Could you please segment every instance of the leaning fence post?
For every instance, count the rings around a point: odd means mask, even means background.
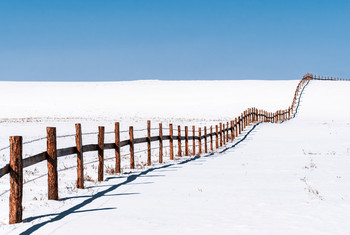
[[[151,122],[149,119],[147,122],[147,165],[150,166],[151,166]]]
[[[205,153],[207,153],[207,128],[205,125],[204,130],[204,139],[205,145],[204,143]]]
[[[82,124],[78,123],[76,125],[75,123],[76,131],[76,139],[77,157],[77,188],[82,189],[84,188],[84,170],[83,161],[82,134],[81,125]]]
[[[192,128],[193,136],[193,156],[197,155],[196,154],[195,150],[196,152],[195,147],[195,127],[193,124]]]
[[[173,125],[171,124],[169,124],[169,131],[170,141],[169,139],[170,147],[170,160],[174,160],[173,147]]]
[[[189,156],[189,145],[188,140],[189,142],[188,131],[188,126],[185,126],[185,156]]]
[[[119,122],[115,122],[115,155],[116,159],[115,166],[115,172],[117,173],[121,173],[121,167],[120,150],[120,133]]]
[[[47,127],[47,157],[48,177],[48,199],[51,200],[58,200],[58,182],[57,163],[57,149],[56,132],[56,128],[54,127]]]
[[[163,163],[163,142],[162,127],[162,123],[159,123],[159,163]]]
[[[9,224],[13,224],[22,222],[22,208],[23,186],[23,170],[22,147],[22,136],[10,136],[10,168],[9,166],[10,174],[10,187],[9,210]]]
[[[129,133],[130,141],[129,139],[130,151],[130,169],[135,169],[134,154],[134,141],[133,126],[130,126],[129,129]]]
[[[181,157],[182,156],[181,145],[181,128],[179,124],[178,127],[178,156]]]
[[[98,156],[99,160],[98,171],[98,181],[103,181],[104,175],[104,138],[105,130],[104,126],[99,126],[98,129],[99,133],[98,134]]]

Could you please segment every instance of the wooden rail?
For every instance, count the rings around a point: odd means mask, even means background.
[[[173,124],[169,125],[170,135],[163,135],[162,124],[159,124],[159,136],[151,136],[151,121],[147,121],[147,137],[134,138],[134,131],[132,126],[129,127],[129,139],[124,140],[120,140],[120,127],[119,122],[115,122],[115,139],[114,143],[104,143],[104,127],[99,126],[98,143],[94,144],[83,145],[82,130],[80,124],[76,124],[76,146],[61,149],[57,149],[56,136],[56,129],[52,127],[47,127],[47,150],[32,156],[22,159],[22,137],[10,137],[10,163],[0,169],[0,178],[9,173],[11,186],[10,195],[10,211],[9,224],[22,222],[22,202],[23,180],[23,168],[25,168],[46,160],[48,164],[48,200],[58,200],[57,165],[57,158],[74,154],[77,154],[77,188],[84,188],[84,180],[83,153],[87,152],[98,151],[99,166],[98,171],[98,181],[103,181],[104,150],[115,149],[115,173],[121,173],[120,164],[121,166],[120,149],[128,145],[130,149],[130,168],[135,169],[134,149],[134,145],[145,143],[147,146],[147,165],[151,167],[151,142],[159,142],[159,149],[158,162],[163,163],[163,141],[169,140],[170,146],[170,160],[174,159],[173,149],[174,141],[177,140],[178,152],[177,157],[182,157],[181,143],[185,140],[185,156],[189,156],[189,140],[193,141],[192,146],[193,150],[192,155],[196,155],[196,141],[199,143],[198,154],[202,154],[202,146],[204,143],[204,152],[206,153],[223,146],[230,141],[234,141],[250,123],[265,122],[278,123],[287,120],[291,118],[298,100],[301,90],[307,81],[312,80],[334,80],[339,81],[344,79],[315,76],[314,77],[310,74],[306,74],[300,81],[297,86],[294,95],[291,106],[284,110],[278,110],[275,112],[268,112],[254,107],[244,110],[242,114],[228,122],[209,127],[210,132],[207,132],[207,127],[202,128],[198,127],[197,136],[195,126],[192,126],[192,135],[189,135],[187,125],[185,128],[185,135],[181,135],[181,126],[178,126],[178,133],[174,136],[173,129]],[[208,140],[210,143],[210,149],[208,150],[207,146]],[[215,145],[212,143],[215,137]]]

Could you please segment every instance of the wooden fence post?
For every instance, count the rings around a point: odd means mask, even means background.
[[[225,128],[225,124],[223,124],[222,127],[221,132],[223,136],[222,135],[223,139],[223,145],[227,144],[226,143],[226,140],[225,131],[226,133]]]
[[[241,133],[241,116],[238,116],[238,122],[239,132],[239,136]]]
[[[210,127],[210,148],[212,152],[213,150],[213,136],[212,129],[213,129],[211,125]]]
[[[199,147],[199,155],[202,153],[201,148],[202,143],[201,142],[201,128],[199,128],[198,131],[198,135],[199,141],[198,139]]]
[[[22,136],[10,136],[10,168],[9,166],[10,174],[10,187],[9,210],[9,224],[13,224],[22,222],[22,209],[23,187],[23,170],[22,147]]]
[[[58,182],[57,163],[57,149],[56,132],[56,128],[54,127],[47,127],[47,157],[48,177],[48,200],[58,200]]]
[[[159,123],[159,163],[163,163],[163,142],[162,127],[162,123]]]
[[[120,149],[120,129],[119,122],[115,122],[115,155],[116,159],[115,166],[115,172],[117,173],[121,173],[121,166]]]
[[[82,124],[78,123],[76,125],[75,123],[76,133],[76,139],[77,157],[77,188],[82,189],[84,188],[84,170],[83,161],[82,134],[81,125]]]
[[[135,169],[134,151],[134,141],[133,126],[130,126],[129,129],[129,133],[130,141],[129,139],[130,151],[130,169]]]
[[[218,125],[216,125],[216,134],[215,132],[216,140],[216,148],[217,150],[219,146],[218,145]]]
[[[234,136],[234,122],[232,119],[231,124],[231,141],[233,141],[235,137]]]
[[[207,153],[207,128],[205,125],[204,130],[204,139],[205,145],[204,143],[205,153]]]
[[[169,124],[169,129],[170,141],[169,139],[170,147],[170,160],[174,160],[173,147],[173,125],[171,124]]]
[[[99,126],[98,129],[99,133],[98,134],[98,156],[99,160],[98,173],[98,181],[103,181],[104,179],[104,138],[105,130],[104,126]]]
[[[179,124],[178,127],[178,156],[181,157],[182,156],[181,145],[181,128]]]
[[[189,142],[188,131],[188,126],[185,126],[185,156],[189,156],[189,145],[188,140]]]
[[[147,122],[147,165],[150,166],[151,166],[151,122],[149,119]]]
[[[196,152],[195,145],[195,127],[193,124],[192,128],[193,136],[193,156],[197,155],[196,154],[195,150]]]
[[[220,127],[219,136],[220,134],[220,146],[221,148],[223,144],[222,133],[222,123],[219,123]]]
[[[229,140],[229,122],[227,122],[226,129],[226,142],[230,141]]]
[[[235,127],[235,137],[239,136],[238,135],[238,125],[237,118],[235,118],[234,129]]]

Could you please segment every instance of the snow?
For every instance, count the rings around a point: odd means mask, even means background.
[[[126,168],[123,175],[105,174],[106,180],[101,183],[87,181],[86,190],[77,190],[74,185],[76,173],[75,168],[59,172],[60,201],[47,201],[45,176],[24,185],[24,223],[7,226],[8,214],[8,177],[1,178],[1,221],[0,232],[17,234],[25,231],[37,234],[59,234],[77,232],[87,234],[95,234],[104,232],[138,234],[300,234],[348,234],[350,226],[346,219],[350,216],[350,167],[350,109],[347,104],[350,100],[350,83],[341,81],[311,81],[304,91],[296,118],[281,124],[264,123],[247,128],[241,136],[228,146],[236,146],[226,151],[203,155],[199,158],[182,158],[172,162],[166,156],[164,164],[154,163],[151,169],[141,165],[134,172]],[[81,117],[86,131],[96,131],[100,118],[108,130],[113,130],[113,120],[120,119],[123,128],[131,124],[140,129],[145,127],[147,117],[151,119],[155,126],[158,121],[182,124],[210,125],[234,117],[245,108],[253,106],[271,111],[289,107],[297,81],[281,81],[177,82],[140,81],[135,82],[92,84],[79,85],[66,83],[57,89],[77,90],[98,91],[99,87],[124,86],[124,96],[134,89],[139,91],[130,101],[132,105],[114,109],[123,111],[123,115],[116,110],[113,116],[84,111],[90,104],[82,104],[81,113],[70,113],[73,119],[63,119],[64,111],[50,115],[50,110],[40,109],[42,113],[35,115],[40,122],[19,122],[7,121],[0,124],[1,133],[9,134],[15,129],[23,131],[28,139],[43,135],[45,125],[55,125],[59,134],[72,133],[75,115]],[[178,88],[184,88],[183,95],[191,98],[193,94],[212,91],[212,96],[200,99],[195,96],[193,103],[174,101],[175,107],[184,107],[174,112],[165,99],[153,105],[153,114],[148,112],[147,105],[158,91],[142,93],[146,86],[161,90],[164,95],[176,97]],[[75,165],[75,156],[70,156],[59,162],[61,168]],[[33,110],[24,113],[14,108],[9,113],[25,118],[35,114]],[[97,169],[93,169],[94,164],[89,164],[85,171],[93,178],[97,177]],[[45,171],[45,162],[34,166],[42,175]],[[69,146],[73,140],[63,139],[57,143]],[[25,174],[26,179],[39,176],[32,168],[33,175]],[[145,104],[137,107],[136,100],[141,97],[148,97],[140,100]],[[217,105],[207,109],[205,103],[211,101]],[[85,142],[93,142],[96,136],[85,137]],[[96,159],[95,154],[85,154],[86,159]],[[40,145],[27,149],[28,154],[36,150]],[[36,88],[49,86],[45,84],[32,84]],[[137,157],[139,162],[144,159],[144,152]],[[252,96],[242,99],[242,95],[250,92]],[[57,107],[69,109],[58,101]],[[38,106],[44,107],[46,102],[40,101]],[[246,135],[246,140],[234,145]],[[113,159],[105,164],[114,165]],[[128,157],[123,160],[127,168]],[[114,156],[111,150],[106,156]],[[5,153],[3,163],[7,157]]]

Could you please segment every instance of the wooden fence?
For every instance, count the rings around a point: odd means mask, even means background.
[[[134,133],[133,126],[129,126],[129,139],[120,140],[120,127],[119,122],[115,122],[115,142],[106,144],[104,140],[105,130],[103,126],[98,127],[98,144],[83,145],[81,124],[75,124],[76,132],[75,137],[76,145],[68,148],[57,149],[56,127],[47,127],[47,149],[41,153],[22,159],[23,140],[21,136],[10,136],[10,163],[0,169],[0,178],[9,173],[10,179],[9,224],[18,223],[22,221],[23,170],[25,168],[46,160],[48,171],[48,200],[59,200],[58,188],[57,158],[73,154],[77,154],[77,187],[83,189],[84,187],[84,153],[93,151],[97,151],[98,163],[98,181],[103,181],[104,163],[104,150],[109,149],[115,149],[115,173],[121,173],[121,156],[120,151],[122,147],[130,146],[130,168],[135,169],[134,146],[143,143],[147,143],[147,165],[151,167],[151,143],[156,141],[159,142],[159,163],[163,163],[163,141],[169,141],[170,155],[170,160],[174,160],[174,146],[177,140],[178,151],[177,156],[182,157],[182,148],[184,145],[184,156],[190,156],[189,143],[192,139],[192,155],[211,152],[221,147],[241,134],[244,129],[252,123],[261,122],[265,122],[278,123],[282,121],[289,120],[292,116],[301,90],[305,83],[310,80],[336,80],[332,78],[314,77],[310,74],[306,74],[301,80],[297,86],[291,106],[287,109],[274,112],[268,112],[262,109],[252,108],[247,109],[239,116],[226,123],[219,123],[214,126],[195,129],[192,125],[192,135],[189,135],[189,131],[188,126],[185,126],[185,136],[181,136],[181,127],[179,124],[177,135],[173,134],[173,125],[169,123],[169,135],[163,135],[163,128],[162,123],[159,123],[159,136],[151,136],[151,122],[147,120],[147,136],[140,138],[134,138]],[[196,150],[196,140],[199,144]]]

